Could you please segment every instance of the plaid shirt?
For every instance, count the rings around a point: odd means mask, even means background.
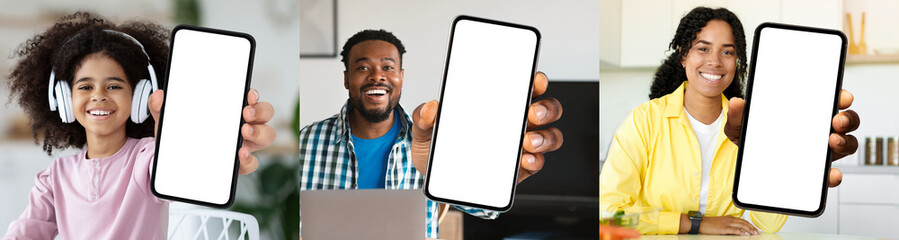
[[[346,103],[338,114],[305,127],[300,132],[299,148],[300,164],[300,190],[343,189],[358,189],[358,165],[354,151],[348,116],[351,107]],[[411,160],[412,126],[412,117],[405,112],[401,106],[397,106],[401,128],[388,156],[385,183],[385,189],[420,189],[424,183],[424,178],[414,167]],[[438,204],[427,199],[427,238],[438,238],[437,221]],[[455,206],[458,209],[478,217],[486,219],[495,219],[500,213],[487,210]]]

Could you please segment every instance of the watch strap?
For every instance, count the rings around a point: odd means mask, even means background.
[[[691,211],[687,214],[691,222],[691,227],[688,233],[691,234],[699,234],[699,230],[702,219],[702,214],[697,211]]]

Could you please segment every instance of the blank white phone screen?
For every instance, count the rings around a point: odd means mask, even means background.
[[[173,42],[168,80],[165,95],[165,101],[156,167],[155,190],[161,194],[198,201],[216,204],[226,204],[230,198],[244,97],[246,91],[247,79],[251,50],[251,42],[245,38],[184,29],[180,29],[175,33]]]
[[[744,203],[814,212],[820,207],[822,198],[822,186],[827,160],[828,142],[841,61],[842,39],[839,35],[775,28],[765,28],[761,30],[755,65],[755,74],[751,91],[747,128],[745,133],[737,199]]]
[[[525,118],[530,98],[531,81],[539,38],[538,33],[531,30],[468,20],[459,20],[455,25],[442,92],[442,104],[437,122],[429,170],[428,189],[431,195],[440,198],[501,208],[510,205],[520,156],[520,149],[525,126]]]

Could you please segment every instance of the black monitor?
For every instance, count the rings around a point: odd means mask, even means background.
[[[563,105],[563,117],[547,127],[558,127],[564,135],[564,142],[561,148],[545,155],[546,160],[543,169],[517,186],[515,199],[511,210],[500,215],[498,219],[489,221],[466,215],[464,223],[465,239],[501,239],[511,237],[518,239],[598,239],[599,183],[599,96],[598,81],[551,81],[546,93],[537,100],[549,97],[557,98]]]

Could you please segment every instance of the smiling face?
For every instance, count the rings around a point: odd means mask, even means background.
[[[709,98],[719,98],[723,91],[730,85],[734,78],[735,74],[737,56],[732,29],[728,23],[720,20],[710,20],[696,35],[696,39],[693,40],[692,45],[684,59],[682,61],[689,84],[685,94],[697,94]]]
[[[401,93],[404,71],[401,67],[400,56],[396,47],[388,42],[377,40],[369,40],[360,42],[351,48],[348,55],[347,68],[344,72],[344,84],[349,93],[350,103],[354,109],[362,115],[369,122],[381,122],[389,118],[393,110],[397,106]]]
[[[132,88],[121,65],[110,57],[101,53],[93,53],[86,56],[75,70],[72,92],[73,113],[76,119],[84,128],[88,135],[103,136],[125,136],[125,127],[130,115],[132,95]]]

